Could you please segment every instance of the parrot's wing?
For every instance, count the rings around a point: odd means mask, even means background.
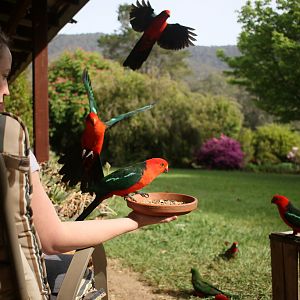
[[[83,168],[82,164],[80,160],[81,156],[81,152],[82,152],[80,144],[76,144],[71,148],[68,149],[65,153],[61,155],[58,161],[58,163],[63,165],[59,171],[59,174],[62,175],[62,182],[67,183],[70,187],[74,186],[81,181],[81,179],[83,172]]]
[[[84,69],[82,76],[82,79],[88,96],[89,102],[90,112],[93,112],[97,114],[97,108],[92,87],[91,82],[87,69]]]
[[[92,186],[89,186],[90,192],[95,192],[96,196],[95,198],[81,214],[76,220],[77,221],[85,219],[104,199],[106,199],[116,191],[125,190],[129,188],[140,180],[143,174],[143,170],[145,169],[145,163],[140,163],[130,167],[120,169],[106,176],[99,182]]]
[[[197,40],[193,37],[197,35],[191,31],[195,30],[194,29],[189,27],[183,26],[177,23],[178,24],[168,24],[157,42],[159,46],[165,49],[178,50],[182,49],[189,46],[194,46],[193,42],[191,42]]]
[[[149,2],[148,0],[146,4],[144,0],[142,0],[142,3],[139,3],[139,1],[136,2],[136,5],[132,4],[130,14],[130,22],[132,26],[132,27],[135,31],[142,32],[149,26],[155,17],[154,11]]]
[[[195,290],[198,292],[202,293],[206,296],[211,296],[216,295],[220,293],[222,293],[223,292],[219,290],[211,285],[211,284],[204,281],[197,279],[199,280],[194,280],[192,283]]]
[[[97,155],[90,168],[88,169],[83,168],[83,175],[82,173],[80,188],[82,192],[89,192],[90,190],[89,186],[92,186],[98,182],[99,182],[104,178],[103,165],[101,160],[100,155]]]
[[[285,214],[287,221],[295,226],[300,228],[300,210],[295,207],[290,203],[288,207],[288,209]]]
[[[59,171],[59,174],[62,175],[62,181],[72,187],[80,183],[80,188],[82,192],[89,192],[88,187],[95,182],[98,182],[104,177],[102,164],[100,156],[96,156],[94,164],[93,162],[91,169],[87,170],[84,165],[82,159],[82,150],[81,145],[79,143],[70,148],[63,154],[62,154],[57,162],[63,165]]]
[[[111,127],[120,121],[128,118],[140,112],[143,112],[148,110],[152,108],[155,104],[155,103],[142,107],[137,109],[136,110],[125,113],[113,118],[106,122],[105,123],[108,128]]]
[[[103,181],[105,182],[105,186],[111,191],[118,190],[122,190],[127,189],[138,182],[141,178],[144,172],[146,166],[143,162],[142,164],[124,168],[118,170],[104,177]]]

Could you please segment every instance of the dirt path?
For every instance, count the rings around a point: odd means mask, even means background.
[[[129,269],[121,268],[117,260],[108,259],[108,280],[109,296],[109,300],[174,300],[179,298],[168,295],[157,294],[153,288],[138,280],[138,274],[131,271]]]

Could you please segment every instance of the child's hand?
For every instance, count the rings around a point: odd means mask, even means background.
[[[141,227],[154,224],[164,223],[168,223],[177,219],[177,217],[176,215],[169,217],[151,216],[138,213],[134,211],[130,212],[132,213],[129,213],[128,217],[138,223],[138,227]]]

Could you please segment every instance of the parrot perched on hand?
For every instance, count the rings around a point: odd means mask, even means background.
[[[193,37],[197,35],[191,31],[195,30],[189,27],[183,26],[177,23],[175,24],[169,24],[165,21],[170,17],[170,10],[163,10],[158,16],[155,13],[148,0],[147,3],[143,0],[142,3],[136,2],[136,5],[132,4],[130,15],[130,22],[134,30],[138,32],[143,32],[142,36],[138,41],[122,65],[127,66],[134,70],[139,69],[150,53],[153,47],[156,42],[161,47],[165,49],[175,50],[179,50],[194,44],[191,42],[197,40]]]
[[[280,195],[274,195],[271,201],[271,203],[276,204],[280,215],[282,219],[287,225],[293,229],[293,235],[295,235],[300,232],[300,210],[294,206],[288,198],[284,196]]]
[[[233,242],[230,248],[227,249],[224,253],[220,254],[221,257],[225,259],[229,260],[236,257],[238,253],[239,249],[238,248],[238,242]]]
[[[90,79],[86,68],[83,73],[83,82],[86,89],[89,101],[89,107],[90,111],[85,120],[85,127],[81,137],[80,145],[79,143],[68,150],[66,154],[61,157],[58,162],[64,165],[59,172],[63,176],[62,181],[67,183],[71,186],[75,186],[79,181],[81,184],[81,191],[85,192],[89,189],[89,185],[100,180],[104,176],[100,156],[103,145],[104,137],[106,130],[119,122],[132,116],[140,112],[146,111],[152,108],[155,104],[150,104],[132,111],[119,115],[106,122],[101,121],[97,113],[96,102],[94,98],[93,92]]]
[[[94,182],[93,184],[89,186],[89,192],[92,192],[96,194],[95,199],[91,203],[76,220],[82,220],[86,218],[102,201],[114,195],[123,197],[130,196],[130,194],[139,192],[139,190],[151,183],[157,176],[164,172],[168,172],[168,165],[167,161],[161,158],[152,158],[143,162],[137,163],[127,167],[119,169],[102,178],[98,183]]]
[[[198,270],[195,268],[191,268],[192,278],[192,284],[194,288],[195,294],[195,295],[199,297],[204,297],[222,295],[229,297],[231,297],[230,295],[220,290],[211,284],[207,282],[203,281]]]

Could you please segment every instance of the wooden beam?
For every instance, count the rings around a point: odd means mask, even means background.
[[[32,0],[33,24],[33,95],[34,129],[34,152],[39,162],[43,162],[49,160],[49,123],[48,100],[48,51],[47,47],[48,41],[48,35],[47,0]]]
[[[21,19],[26,15],[28,8],[28,7],[31,3],[31,0],[24,0],[22,1],[17,1],[17,3],[16,8],[12,11],[14,12],[10,15],[10,19],[8,21],[6,31],[9,36],[10,36],[16,33],[16,30],[18,26]]]

